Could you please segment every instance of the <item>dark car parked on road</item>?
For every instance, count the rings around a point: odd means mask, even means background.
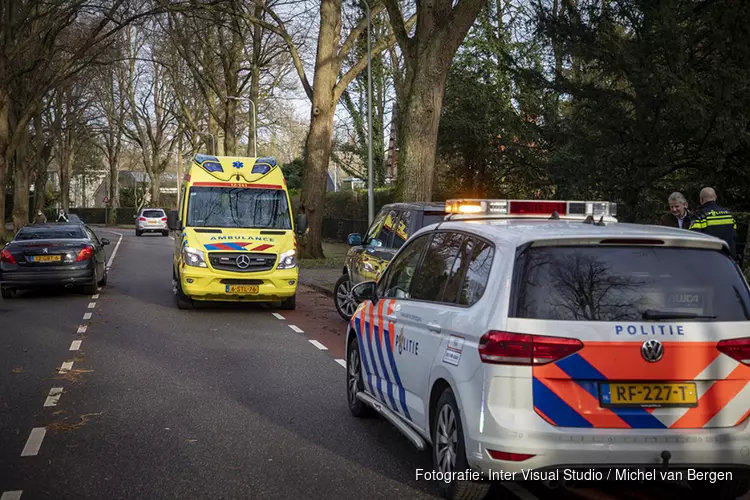
[[[84,294],[92,294],[107,283],[106,255],[104,247],[110,243],[106,238],[99,239],[91,229],[81,223],[48,223],[23,226],[13,239],[0,252],[0,290],[3,298],[10,298],[18,290],[53,287],[83,287]]]
[[[360,282],[377,280],[395,255],[411,234],[426,226],[442,221],[446,215],[444,203],[396,203],[385,205],[374,219],[365,236],[355,233],[348,235],[348,242],[352,247],[348,252],[343,273],[336,283],[334,289],[334,301],[336,309],[343,319],[350,320],[358,304],[351,292],[352,287]]]

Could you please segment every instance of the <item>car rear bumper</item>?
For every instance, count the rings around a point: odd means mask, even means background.
[[[0,284],[3,288],[22,289],[29,289],[47,286],[74,286],[91,284],[94,279],[94,271],[90,268],[68,270],[20,271],[5,271],[0,274]]]
[[[165,224],[160,224],[156,225],[148,225],[136,226],[137,231],[148,232],[157,232],[168,231],[168,226]]]
[[[181,286],[184,293],[193,299],[211,301],[271,302],[280,301],[295,295],[297,287],[299,270],[295,268],[286,270],[277,270],[254,273],[235,273],[216,271],[205,268],[198,268],[185,266],[180,269]],[[227,293],[227,286],[233,284],[244,284],[258,286],[258,294],[249,294]]]

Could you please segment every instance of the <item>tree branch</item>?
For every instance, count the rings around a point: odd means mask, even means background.
[[[366,15],[349,33],[346,39],[342,45],[338,53],[338,57],[340,62],[339,64],[342,64],[355,42],[366,29],[367,28],[368,20]],[[371,19],[384,9],[381,3],[371,7],[371,14],[370,19]]]
[[[413,40],[409,37],[408,32],[409,27],[405,24],[398,0],[383,0],[389,16],[391,26],[396,39],[402,51],[407,57],[411,56]]]

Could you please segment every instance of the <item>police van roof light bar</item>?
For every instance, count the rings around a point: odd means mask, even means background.
[[[601,225],[607,218],[612,219],[617,215],[616,203],[601,201],[574,201],[518,200],[464,199],[451,199],[446,201],[446,211],[451,218],[465,216],[486,217],[529,218],[570,219],[584,220],[598,218]]]

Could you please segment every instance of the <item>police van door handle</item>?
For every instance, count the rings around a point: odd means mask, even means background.
[[[441,326],[436,322],[431,322],[427,325],[429,330],[434,332],[439,333],[441,332]]]
[[[397,317],[394,315],[388,314],[390,315],[386,315],[386,319],[390,322],[392,323],[396,323],[397,321]]]

